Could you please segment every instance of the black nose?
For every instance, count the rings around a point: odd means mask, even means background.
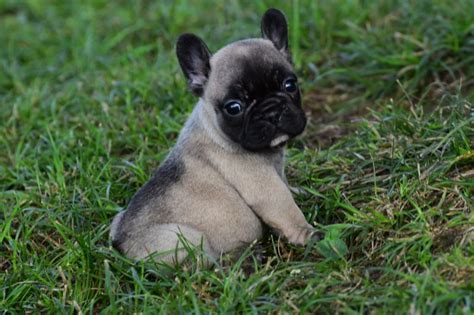
[[[264,120],[274,124],[278,123],[284,110],[292,101],[285,93],[277,92],[268,95],[262,100],[252,108],[252,113],[248,113],[256,119]]]
[[[277,128],[292,137],[299,135],[303,132],[306,126],[307,121],[306,116],[304,112],[300,106],[296,106],[293,104],[285,104],[282,109],[281,113],[278,120]]]

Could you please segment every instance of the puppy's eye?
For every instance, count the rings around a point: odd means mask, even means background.
[[[232,116],[234,116],[238,115],[243,111],[243,107],[241,103],[240,102],[235,100],[230,100],[232,101],[228,101],[224,106],[224,111],[225,109],[226,113]]]
[[[298,87],[297,83],[295,79],[287,79],[284,83],[284,87],[285,91],[289,93],[293,93],[297,91]]]

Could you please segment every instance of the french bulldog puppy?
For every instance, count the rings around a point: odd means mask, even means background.
[[[237,251],[261,237],[264,225],[268,226],[292,243],[302,245],[308,241],[314,230],[296,204],[287,185],[284,173],[284,146],[288,140],[302,133],[306,124],[306,118],[301,106],[301,98],[296,76],[293,70],[288,45],[288,28],[285,16],[280,10],[270,9],[263,15],[261,22],[262,38],[245,39],[229,44],[212,55],[204,42],[194,34],[184,34],[177,40],[176,51],[178,59],[192,93],[200,98],[180,134],[176,144],[152,178],[135,194],[126,211],[120,213],[114,218],[111,228],[113,246],[129,257],[139,260],[158,252],[162,254],[153,255],[155,260],[168,263],[179,263],[188,255],[188,251],[182,249],[184,240],[193,246],[201,246],[207,256],[218,258],[221,254]]]

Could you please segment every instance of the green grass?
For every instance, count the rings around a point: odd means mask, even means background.
[[[0,1],[0,309],[2,313],[47,312],[58,313],[165,312],[381,313],[473,313],[474,304],[474,25],[474,1],[336,1],[249,2],[175,1]],[[235,39],[259,35],[259,17],[271,5],[285,10],[290,23],[290,43],[302,84],[310,124],[305,134],[290,145],[287,173],[291,184],[306,191],[295,197],[308,219],[327,232],[324,241],[301,248],[269,236],[254,246],[235,264],[225,259],[211,270],[202,270],[196,262],[179,269],[129,261],[112,249],[107,234],[112,217],[123,208],[166,155],[196,100],[187,91],[173,50],[178,34],[191,31],[203,37],[213,51]]]

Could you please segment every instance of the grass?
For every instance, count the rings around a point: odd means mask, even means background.
[[[474,105],[474,14],[472,1],[349,1],[235,2],[139,1],[133,2],[81,1],[4,1],[0,1],[0,200],[0,310],[4,313],[47,312],[72,313],[190,312],[355,313],[473,313],[474,304]],[[123,208],[168,152],[196,100],[187,91],[172,48],[179,33],[192,31],[203,37],[213,51],[232,40],[259,35],[259,17],[270,5],[284,9],[290,21],[291,46],[302,83],[310,124],[305,134],[290,146],[287,171],[291,184],[306,191],[295,197],[308,219],[327,232],[324,240],[301,249],[269,236],[250,248],[238,262],[232,263],[225,259],[212,270],[202,270],[196,262],[179,269],[129,261],[112,249],[107,235],[111,218]]]

